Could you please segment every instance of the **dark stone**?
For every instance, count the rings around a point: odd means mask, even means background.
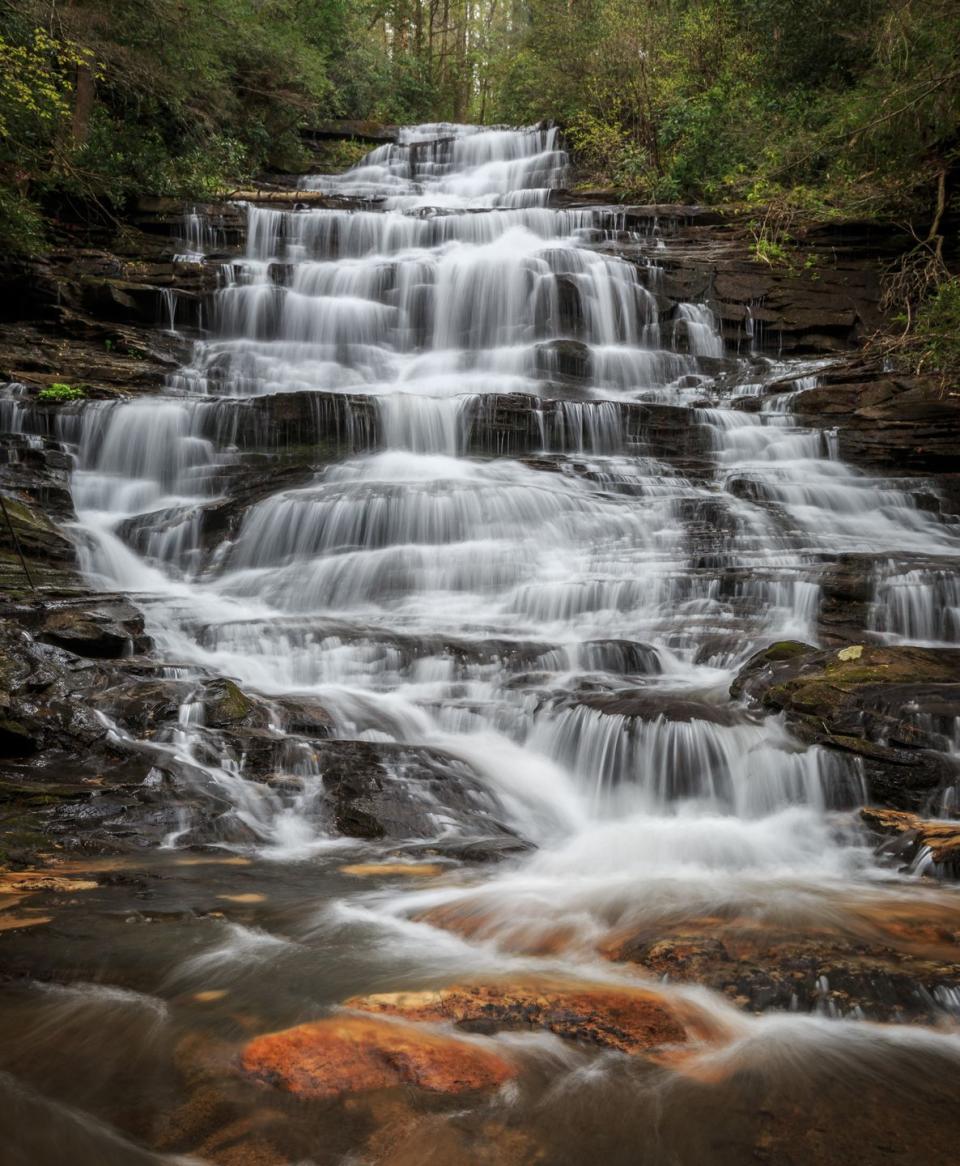
[[[743,667],[731,687],[731,695],[786,714],[788,725],[804,740],[858,756],[875,802],[913,811],[927,805],[934,794],[960,777],[960,764],[940,751],[960,711],[960,650],[858,645],[827,651],[787,641],[757,653]]]
[[[37,634],[37,639],[82,656],[106,659],[122,657],[148,651],[151,646],[150,638],[145,634],[142,614],[131,605],[121,601],[55,607],[46,612],[41,620]]]
[[[516,843],[516,835],[499,820],[502,809],[492,792],[460,761],[437,750],[419,747],[332,740],[316,744],[316,757],[338,831],[360,838],[411,839],[432,837],[441,832],[434,819],[439,814],[465,841],[492,838]]]

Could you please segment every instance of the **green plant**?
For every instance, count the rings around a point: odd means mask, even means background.
[[[950,373],[960,371],[960,276],[952,276],[942,281],[934,293],[921,303],[916,316],[914,336],[918,349],[917,368]]]
[[[49,402],[64,402],[83,399],[87,396],[84,388],[57,382],[43,388],[38,395],[38,400]]]
[[[770,266],[777,266],[788,267],[792,266],[792,258],[788,246],[791,239],[789,235],[784,235],[779,238],[774,238],[764,233],[760,233],[756,235],[752,249],[754,258],[759,262],[763,262]]]

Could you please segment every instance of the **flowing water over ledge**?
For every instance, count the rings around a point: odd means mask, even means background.
[[[423,125],[318,188],[375,201],[369,209],[286,211],[249,207],[247,256],[227,266],[208,334],[162,396],[64,411],[58,436],[78,448],[73,487],[91,580],[140,597],[158,650],[187,688],[176,729],[148,741],[159,766],[177,769],[182,810],[159,854],[84,867],[100,885],[64,906],[53,931],[18,939],[18,959],[38,977],[81,982],[21,987],[0,1007],[8,1034],[0,1064],[13,1163],[132,1163],[187,1160],[229,1163],[674,1163],[946,1161],[960,1129],[949,1099],[960,1067],[957,988],[931,986],[960,926],[954,894],[895,877],[864,846],[847,813],[866,798],[860,760],[801,743],[778,717],[762,717],[727,695],[737,667],[775,639],[816,640],[824,564],[853,553],[873,562],[870,629],[890,643],[958,644],[960,529],[923,502],[924,483],[873,479],[838,462],[829,435],[794,423],[789,394],[763,395],[774,379],[815,384],[816,363],[727,359],[707,305],[690,303],[665,313],[655,233],[640,265],[611,251],[624,226],[615,208],[549,209],[566,163],[555,133]],[[466,1103],[407,1089],[311,1103],[243,1081],[235,1065],[243,1039],[321,1016],[352,996],[470,982],[520,983],[574,977],[614,993],[643,982],[689,1024],[684,1056],[647,1058],[591,1049],[543,1031],[477,1036],[520,1067],[517,1079]],[[763,1017],[738,1010],[731,1001],[764,1007],[761,995],[677,986],[677,965],[651,963],[650,943],[669,940],[688,962],[759,946],[758,965],[789,943],[820,945],[842,971],[866,953],[883,988],[866,1014],[850,986],[771,987]],[[360,843],[341,832],[324,793],[336,776],[336,742],[365,742],[386,767],[388,794],[408,808],[381,842]],[[206,722],[201,680],[225,675],[264,698],[269,720],[243,737]],[[333,740],[319,743],[291,713],[291,699],[323,709]],[[217,526],[224,499],[241,482],[249,502],[232,527]],[[297,481],[274,488],[267,451],[295,466]],[[31,429],[27,405],[5,400],[9,428]],[[253,758],[265,742],[279,748],[265,781]],[[911,1010],[937,1027],[876,1025]],[[203,224],[192,223],[189,251],[204,250]],[[797,985],[812,956],[794,953]]]

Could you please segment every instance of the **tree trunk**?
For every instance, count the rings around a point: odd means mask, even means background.
[[[74,146],[79,147],[86,143],[89,132],[89,125],[95,97],[95,84],[93,72],[88,65],[78,65],[76,71],[75,95],[72,122],[72,137]]]

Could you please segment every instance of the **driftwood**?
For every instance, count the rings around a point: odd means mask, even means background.
[[[258,187],[232,190],[219,195],[216,201],[234,201],[283,204],[288,205],[292,204],[333,209],[380,201],[379,199],[365,200],[335,195],[315,190],[275,189]]]

